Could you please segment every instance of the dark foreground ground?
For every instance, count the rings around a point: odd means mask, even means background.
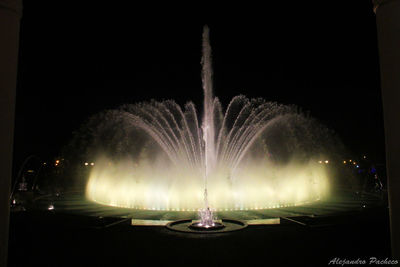
[[[9,253],[9,266],[174,266],[327,266],[332,259],[337,258],[355,260],[359,258],[368,261],[371,256],[380,259],[390,258],[390,241],[387,209],[383,208],[374,209],[343,216],[309,222],[307,226],[282,221],[281,225],[267,225],[251,226],[241,231],[213,235],[185,234],[171,231],[161,226],[129,226],[129,220],[107,227],[113,220],[101,222],[94,218],[74,215],[66,215],[49,212],[21,212],[11,214]]]

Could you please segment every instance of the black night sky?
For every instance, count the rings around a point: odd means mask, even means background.
[[[91,5],[76,1],[25,1],[21,30],[16,116],[14,164],[19,165],[24,158],[34,153],[45,159],[56,156],[71,137],[73,132],[91,115],[109,108],[116,108],[121,104],[153,99],[175,99],[180,105],[191,99],[199,106],[203,103],[200,74],[201,36],[203,24],[209,24],[214,64],[214,91],[226,107],[232,97],[243,93],[249,97],[262,97],[269,100],[287,104],[296,104],[336,132],[348,148],[355,154],[374,155],[378,161],[384,161],[384,140],[375,18],[370,1],[299,1],[294,5],[286,1],[269,1],[267,6],[226,6],[222,8],[207,5],[159,6],[155,3],[150,6],[109,2],[104,5],[98,3]]]

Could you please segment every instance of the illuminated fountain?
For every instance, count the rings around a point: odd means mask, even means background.
[[[314,121],[298,112],[295,107],[283,105],[259,99],[249,99],[241,95],[234,97],[224,113],[219,99],[213,96],[212,83],[211,52],[208,27],[204,27],[203,37],[202,78],[204,96],[203,118],[198,119],[198,113],[193,102],[187,103],[183,109],[172,100],[159,102],[155,101],[122,106],[117,110],[110,110],[92,119],[95,123],[94,136],[91,146],[97,149],[93,152],[98,155],[89,177],[86,189],[86,195],[88,199],[103,205],[143,210],[186,211],[199,211],[200,219],[199,226],[214,226],[213,212],[236,210],[267,209],[300,205],[318,200],[328,195],[329,191],[328,175],[325,168],[316,159],[321,156],[321,151],[315,152],[320,146],[317,139],[317,127]]]

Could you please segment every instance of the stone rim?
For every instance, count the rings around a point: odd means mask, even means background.
[[[237,220],[227,219],[223,219],[221,220],[224,227],[216,229],[206,229],[208,230],[200,229],[196,229],[189,227],[193,223],[192,219],[183,219],[185,220],[180,220],[171,222],[166,225],[166,228],[173,231],[186,233],[205,234],[211,234],[226,233],[241,230],[247,227],[248,226],[245,222]]]

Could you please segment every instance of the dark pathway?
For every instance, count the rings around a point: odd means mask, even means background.
[[[358,258],[368,260],[371,256],[380,259],[390,258],[390,245],[387,209],[380,208],[362,212],[349,216],[311,222],[316,227],[307,227],[292,223],[277,225],[250,226],[244,230],[225,234],[203,235],[177,233],[160,226],[130,226],[128,221],[109,227],[102,227],[104,224],[90,217],[52,213],[34,212],[12,213],[11,220],[9,258],[9,266],[173,266],[325,266],[336,257],[353,260]],[[105,224],[113,221],[109,220]]]

